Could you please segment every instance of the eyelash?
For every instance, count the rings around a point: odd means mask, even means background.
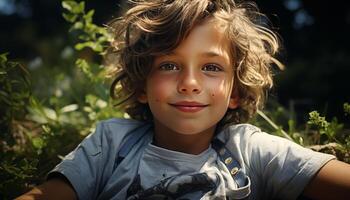
[[[206,67],[210,66],[214,67],[214,70],[206,70],[209,71],[218,72],[223,70],[218,66],[214,64],[207,64],[209,65],[205,65],[202,69],[206,68]]]
[[[159,68],[161,70],[169,71],[170,70],[178,70],[179,68],[176,64],[172,63],[163,63],[165,64],[161,64]],[[206,71],[210,71],[217,72],[222,71],[221,67],[218,66],[214,64],[209,64],[205,65],[202,69],[202,70]],[[208,67],[209,66],[214,68],[212,68],[213,70],[203,70]]]
[[[174,68],[178,69],[177,65],[173,63],[164,63],[160,65],[159,69],[162,70],[166,71],[173,70],[174,70]],[[166,68],[170,66],[171,66],[171,68]]]

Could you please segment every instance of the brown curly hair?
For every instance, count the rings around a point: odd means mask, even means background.
[[[224,26],[226,36],[230,44],[233,63],[235,84],[234,89],[239,97],[239,107],[235,109],[229,109],[219,123],[219,127],[234,123],[243,123],[250,119],[263,104],[267,95],[267,90],[273,86],[272,75],[272,66],[276,65],[282,69],[283,65],[274,57],[279,49],[279,41],[277,35],[267,27],[267,18],[260,13],[254,3],[237,3],[231,0],[135,0],[130,2],[132,6],[123,16],[112,21],[108,26],[114,37],[110,50],[106,57],[111,65],[111,74],[114,78],[110,91],[112,98],[119,100],[117,104],[129,114],[131,118],[142,120],[152,120],[153,118],[148,106],[137,101],[137,97],[143,91],[147,77],[156,56],[162,55],[170,52],[178,46],[195,26],[209,18],[218,19]]]

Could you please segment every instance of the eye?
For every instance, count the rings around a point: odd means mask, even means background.
[[[160,65],[159,69],[162,70],[168,71],[173,70],[178,70],[179,68],[176,64],[172,63],[164,63]]]
[[[214,64],[210,64],[206,65],[201,69],[205,71],[209,71],[218,72],[223,70],[218,66]]]

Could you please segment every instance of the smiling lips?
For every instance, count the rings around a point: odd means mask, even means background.
[[[209,105],[205,104],[202,104],[197,102],[181,101],[182,102],[177,102],[173,104],[170,104],[170,105],[183,112],[197,112],[203,109]]]

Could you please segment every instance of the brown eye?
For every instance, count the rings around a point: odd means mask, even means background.
[[[218,66],[214,64],[207,64],[209,65],[205,65],[202,69],[202,70],[207,71],[211,71],[215,72],[222,71],[222,69]]]
[[[163,63],[165,64],[161,64],[159,68],[161,70],[169,71],[172,70],[177,70],[179,69],[177,65],[173,63]]]

